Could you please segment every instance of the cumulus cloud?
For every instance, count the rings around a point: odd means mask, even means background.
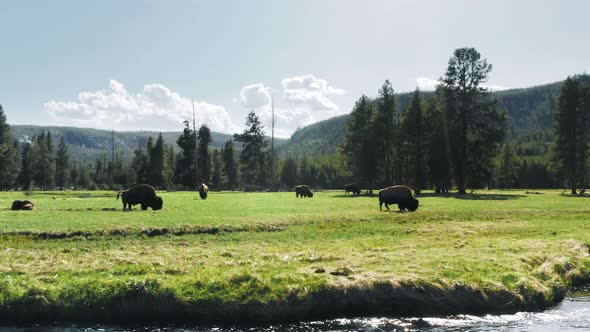
[[[314,75],[309,74],[307,75],[297,76],[283,79],[281,83],[283,90],[283,96],[286,101],[295,105],[303,107],[307,107],[316,110],[336,110],[339,108],[326,96],[331,95],[341,95],[346,93],[345,90],[332,87],[325,80],[316,78]]]
[[[435,90],[436,86],[437,85],[441,83],[439,82],[441,81],[426,77],[420,77],[416,78],[417,87],[418,86],[420,90],[424,90],[428,91]],[[511,88],[497,85],[487,85],[483,84],[482,86],[483,86],[487,88],[492,91],[498,91],[510,89]]]
[[[44,106],[49,115],[63,124],[109,129],[126,130],[181,130],[183,120],[192,119],[192,109],[191,100],[183,97],[160,84],[153,84],[145,85],[141,91],[134,94],[127,91],[123,84],[111,79],[108,91],[84,92],[79,93],[77,101],[48,101]],[[198,123],[207,123],[212,130],[224,132],[234,132],[238,129],[223,106],[210,104],[204,101],[195,101],[194,107]]]
[[[246,108],[256,109],[265,106],[270,105],[271,101],[271,96],[268,88],[261,83],[257,83],[259,84],[255,84],[243,87],[240,92],[240,96],[239,100],[240,104]]]
[[[299,127],[303,127],[322,120],[341,114],[336,104],[326,96],[343,94],[347,91],[330,86],[326,80],[316,78],[312,75],[303,75],[283,79],[281,83],[282,89],[282,98],[275,99],[275,136],[280,137],[288,137]],[[240,96],[237,100],[244,108],[255,110],[266,127],[267,134],[270,134],[270,126],[272,118],[272,114],[270,89],[261,83],[257,83],[243,87],[240,91]]]

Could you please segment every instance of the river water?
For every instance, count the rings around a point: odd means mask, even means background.
[[[203,325],[118,326],[114,325],[76,325],[58,324],[47,326],[6,326],[0,327],[0,332],[10,331],[33,332],[55,332],[59,331],[74,332],[217,332],[229,331],[234,332],[246,331],[291,332],[314,331],[318,332],[335,331],[439,331],[443,332],[452,331],[590,331],[590,295],[586,294],[584,296],[568,298],[555,307],[542,312],[525,312],[508,315],[496,315],[476,316],[464,315],[442,318],[406,318],[402,319],[378,318],[338,319],[288,324],[257,326]]]

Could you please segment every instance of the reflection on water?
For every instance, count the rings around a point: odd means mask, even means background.
[[[402,319],[380,318],[338,319],[301,323],[259,326],[228,326],[218,325],[196,326],[187,325],[179,326],[150,326],[146,327],[98,325],[91,326],[69,325],[41,326],[20,326],[0,327],[0,332],[9,331],[36,332],[55,332],[59,331],[76,332],[166,332],[255,331],[299,332],[308,331],[371,331],[484,331],[575,331],[590,330],[590,296],[585,296],[565,300],[557,306],[544,312],[534,313],[526,312],[509,315],[495,315],[477,316],[463,315],[444,318],[410,318]]]

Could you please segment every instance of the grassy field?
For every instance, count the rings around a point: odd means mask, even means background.
[[[421,196],[419,209],[413,213],[379,212],[377,197],[347,197],[341,192],[319,192],[311,199],[296,199],[294,193],[254,193],[212,192],[207,200],[200,200],[195,192],[162,192],[164,210],[121,212],[122,204],[113,192],[38,192],[29,197],[19,193],[0,193],[0,212],[0,320],[134,320],[138,319],[191,320],[277,320],[359,315],[400,315],[501,312],[541,309],[562,299],[567,289],[590,280],[590,197],[563,196],[560,191],[543,191],[534,195],[520,191],[483,191],[463,196],[437,196],[427,193]],[[34,211],[9,211],[13,199],[32,199],[37,207]]]

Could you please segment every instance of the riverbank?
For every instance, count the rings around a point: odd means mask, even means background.
[[[561,196],[559,191],[544,191],[540,194],[528,195],[523,191],[487,192],[464,196],[422,196],[416,213],[379,212],[376,198],[346,196],[339,192],[317,193],[313,199],[296,199],[292,193],[212,193],[206,201],[196,199],[194,193],[162,193],[165,208],[160,211],[117,212],[120,202],[103,194],[81,199],[79,193],[36,194],[31,197],[38,208],[34,212],[0,210],[0,320],[9,321],[204,321],[276,321],[371,315],[396,316],[434,316],[464,313],[475,314],[541,310],[561,301],[569,288],[590,281],[590,198]],[[23,197],[21,193],[1,193],[1,205]]]

